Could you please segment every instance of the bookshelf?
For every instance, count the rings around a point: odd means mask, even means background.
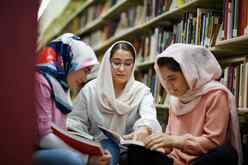
[[[191,0],[183,4],[183,5],[172,8],[157,15],[155,15],[151,18],[131,27],[128,27],[112,35],[108,38],[97,44],[91,45],[100,59],[103,53],[110,45],[119,40],[125,39],[132,41],[135,37],[139,36],[143,36],[153,29],[161,25],[167,27],[172,26],[177,23],[183,18],[185,13],[188,12],[196,13],[196,8],[204,8],[218,10],[222,10],[224,6],[224,0]],[[214,45],[209,48],[215,55],[219,61],[223,66],[227,66],[230,64],[238,64],[244,62],[248,53],[248,35],[244,35],[236,37],[217,41]],[[77,31],[75,33],[83,38],[99,29],[103,26],[109,21],[118,17],[122,13],[129,9],[130,7],[141,4],[144,5],[145,1],[138,1],[134,2],[130,0],[119,0],[105,12],[102,13],[95,19],[86,23],[86,25],[81,28]],[[92,0],[88,0],[75,12],[69,17],[64,25],[60,27],[60,32],[56,32],[56,34],[62,33],[66,26],[76,17],[85,10],[86,10],[97,3]],[[152,68],[154,63],[153,59],[151,60],[139,62],[136,65],[135,73],[143,72],[144,70],[148,70]],[[156,104],[157,109],[161,110],[163,109],[167,111],[168,107],[160,104]],[[239,107],[238,109],[241,114],[247,113],[247,108]]]
[[[239,114],[248,114],[248,108],[238,108]]]
[[[80,13],[88,7],[93,4],[94,0],[87,0],[86,2],[82,3],[81,3],[77,1],[72,1],[65,10],[65,11],[63,14],[64,17],[62,19],[61,17],[55,20],[52,26],[47,30],[46,30],[45,34],[41,34],[43,35],[38,39],[38,46],[37,48],[38,50],[44,46],[51,40],[54,38],[55,38],[61,34],[66,26],[71,23],[72,20]],[[64,19],[65,18],[67,19]]]
[[[220,9],[222,5],[222,1],[218,0],[219,1],[211,0],[193,0],[188,3],[183,5],[182,7],[173,9],[158,16],[153,18],[145,23],[136,26],[126,30],[112,37],[100,44],[96,46],[93,46],[94,51],[98,54],[100,54],[106,50],[110,45],[119,40],[124,39],[129,39],[130,37],[131,36],[139,34],[143,34],[148,30],[162,23],[167,25],[171,25],[172,24],[168,22],[174,22],[178,19],[182,17],[184,12],[187,11],[191,11],[195,9],[196,8],[202,8],[207,6],[209,8],[213,8]]]
[[[120,0],[122,1],[118,2],[105,13],[104,13],[98,18],[84,27],[85,28],[80,29],[76,34],[81,36],[93,31],[102,26],[107,20],[112,19],[115,17],[130,6],[134,4],[134,2],[132,2],[129,0]]]
[[[139,24],[129,27],[127,27],[115,33],[108,38],[96,44],[91,45],[96,53],[100,59],[103,54],[110,45],[119,40],[125,39],[128,40],[133,41],[134,38],[147,35],[151,30],[159,26],[169,27],[174,25],[184,18],[186,12],[197,13],[196,8],[202,8],[218,10],[222,11],[225,6],[224,4],[225,0],[185,0],[186,2],[182,5],[171,8],[168,10],[156,15],[156,14],[150,18],[144,21]],[[221,64],[226,67],[230,64],[238,64],[242,63],[247,60],[246,56],[248,55],[248,35],[239,36],[222,40],[217,40],[215,44],[209,48],[215,55]],[[143,5],[144,7],[147,1],[153,2],[153,0],[136,1],[126,0],[118,0],[104,12],[94,19],[86,22],[85,26],[80,27],[75,33],[84,39],[84,37],[89,35],[93,33],[101,28],[109,21],[118,17],[122,13],[126,11],[131,7],[134,7],[138,5]],[[87,0],[72,14],[68,17],[63,25],[54,32],[54,36],[58,35],[66,31],[65,27],[71,23],[73,19],[77,17],[85,11],[98,3],[105,3],[108,1],[102,1],[97,2],[93,0]],[[150,59],[145,61],[137,62],[135,72],[137,74],[146,70],[153,68],[154,60]],[[165,105],[156,104],[157,109],[168,109]],[[238,107],[240,113],[246,113],[247,109],[242,107]],[[224,17],[227,15],[223,12],[223,19],[225,22]],[[174,5],[172,1],[171,6]]]
[[[214,47],[213,46],[210,50],[216,54],[218,56],[241,56],[245,54],[248,54],[248,36],[239,36],[241,37],[237,37],[221,41],[217,41]]]

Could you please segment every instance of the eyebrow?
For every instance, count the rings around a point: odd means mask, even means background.
[[[172,78],[175,78],[177,76],[175,75],[170,75],[166,77],[161,77],[165,80],[170,79]]]
[[[121,61],[123,60],[120,58],[113,58],[110,60],[117,60]],[[122,61],[133,61],[133,59],[131,58],[127,59],[125,59]]]

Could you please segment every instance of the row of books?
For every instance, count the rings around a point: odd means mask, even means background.
[[[184,16],[179,23],[176,24],[172,27],[162,28],[165,30],[161,30],[161,28],[156,28],[149,33],[146,33],[147,36],[144,36],[145,45],[150,44],[152,48],[157,47],[153,45],[153,40],[160,44],[160,43],[167,39],[173,36],[173,43],[190,43],[200,45],[207,47],[211,47],[215,44],[221,24],[222,19],[221,18],[221,12],[219,11],[204,9],[197,8],[197,12],[195,13],[189,12],[185,12]],[[122,31],[132,27],[136,26],[137,20],[140,20],[139,23],[143,22],[141,18],[144,18],[138,14],[139,19],[135,19],[137,15],[129,15],[129,13],[122,13],[119,20],[114,20],[110,22],[103,27],[103,29],[97,31],[82,39],[87,42],[91,45],[94,45],[109,38],[118,34]],[[152,51],[148,56],[156,54],[156,52]],[[145,57],[147,56],[146,51],[143,51],[143,56]],[[167,46],[162,46],[163,50]],[[167,34],[162,34],[162,38],[160,33],[165,33]],[[132,7],[130,11],[133,11]],[[127,19],[131,17],[133,19]],[[135,8],[138,9],[143,9],[141,8]]]
[[[139,45],[140,46],[136,47],[137,55],[137,63],[141,63],[145,62],[154,61],[156,55],[160,53],[172,43],[174,42],[174,39],[172,29],[165,26],[160,26],[151,30],[146,33],[146,36],[141,36],[139,40]]]
[[[122,15],[126,15],[127,19],[131,19],[136,18],[132,16],[135,15],[140,15],[136,21],[130,21],[133,22],[137,22],[142,23],[143,21],[147,21],[171,9],[180,7],[185,3],[189,2],[191,0],[145,0],[140,3],[138,3],[130,8],[126,12],[119,14]],[[90,23],[94,21],[105,13],[112,7],[116,4],[120,2],[122,0],[111,0],[109,1],[104,0],[100,1],[96,1],[91,5],[88,7],[72,20],[70,24],[68,24],[66,28],[63,30],[75,33],[82,29]],[[129,3],[134,3],[130,1]]]
[[[109,1],[103,0],[99,1],[95,1],[92,5],[88,7],[84,10],[77,16],[65,27],[64,31],[69,32],[76,33],[86,26],[88,24],[97,19],[104,14],[112,7],[120,1],[121,0],[107,0]]]
[[[223,8],[224,22],[222,28],[222,39],[228,39],[239,36],[246,35],[248,34],[248,1],[246,0],[224,0]]]
[[[184,17],[174,26],[175,42],[191,43],[203,45],[209,47],[214,45],[218,33],[218,40],[221,40],[248,34],[248,1],[244,0],[224,0],[223,6],[224,10],[220,11],[199,8],[193,12],[185,12]],[[189,2],[189,0],[144,0],[143,3],[138,3],[128,8],[127,11],[122,12],[118,17],[106,22],[104,26],[102,26],[95,31],[84,36],[83,40],[86,40],[90,45],[95,45],[111,37],[124,30],[142,24],[151,19],[174,8],[180,7],[184,4]],[[65,30],[66,31],[75,33],[86,26],[90,22],[96,19],[120,1],[116,0],[110,1],[100,1],[89,7],[80,14],[79,16],[75,17]]]
[[[173,0],[144,0],[144,8],[146,21],[147,21],[165,12],[169,10],[171,6],[171,4]]]
[[[109,21],[106,21],[105,25],[102,26],[97,30],[91,33],[86,36],[83,36],[82,39],[86,42],[91,45],[96,45],[106,40],[111,37],[115,36],[115,35],[120,33],[123,31],[136,26],[140,24],[144,23],[145,18],[144,6],[140,4],[138,4],[138,5],[134,7],[130,7],[127,11],[123,12],[118,16],[120,17],[116,17]]]
[[[141,45],[137,51],[137,63],[141,63],[154,60],[156,55],[162,52],[167,47],[172,43],[188,43],[201,45],[207,47],[214,46],[221,24],[220,12],[218,11],[197,8],[197,15],[194,16],[194,13],[186,12],[182,20],[177,24],[173,25],[173,27],[159,26],[146,33],[146,36],[142,36],[140,39]]]
[[[154,70],[152,66],[151,68],[144,70],[143,70],[135,75],[135,76],[137,80],[142,82],[148,86],[150,88],[156,104],[165,104],[166,96],[167,95],[165,91],[161,85],[159,81],[159,79],[157,75],[156,75]]]
[[[229,88],[236,98],[236,103],[238,107],[243,108],[248,108],[248,63],[240,63],[242,64],[234,65],[230,65],[225,68],[223,73],[222,83]]]
[[[197,12],[195,13],[189,12],[185,12],[184,16],[179,23],[174,25],[175,42],[178,43],[189,43],[194,44],[201,45],[205,47],[210,47],[214,45],[221,25],[222,20],[221,17],[221,12],[219,11],[208,9],[197,8]]]

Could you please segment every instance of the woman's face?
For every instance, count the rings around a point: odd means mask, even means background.
[[[167,92],[171,95],[177,97],[181,96],[186,93],[186,92],[189,88],[189,87],[186,81],[182,72],[177,71],[173,71],[166,67],[167,66],[163,66],[159,68],[162,78],[162,80],[166,87]]]
[[[67,82],[71,91],[76,93],[82,88],[83,84],[85,81],[92,68],[91,65],[90,67],[82,68],[78,70],[74,71],[72,71],[68,74],[67,78]]]
[[[132,72],[132,71],[134,64],[134,60],[132,55],[131,52],[125,50],[119,49],[115,51],[115,52],[112,56],[111,61],[110,59],[111,65],[112,75],[113,81],[115,84],[119,84],[122,85],[126,83],[129,79]]]

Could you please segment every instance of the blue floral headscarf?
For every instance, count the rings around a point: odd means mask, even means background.
[[[49,43],[46,47],[41,50],[38,54],[36,65],[40,73],[42,73],[49,83],[52,89],[52,95],[55,101],[58,108],[65,114],[71,112],[72,107],[68,102],[66,93],[68,89],[68,85],[66,79],[68,74],[72,71],[74,71],[97,64],[99,63],[94,52],[91,47],[90,47],[80,40],[80,38],[70,33],[66,33]]]

